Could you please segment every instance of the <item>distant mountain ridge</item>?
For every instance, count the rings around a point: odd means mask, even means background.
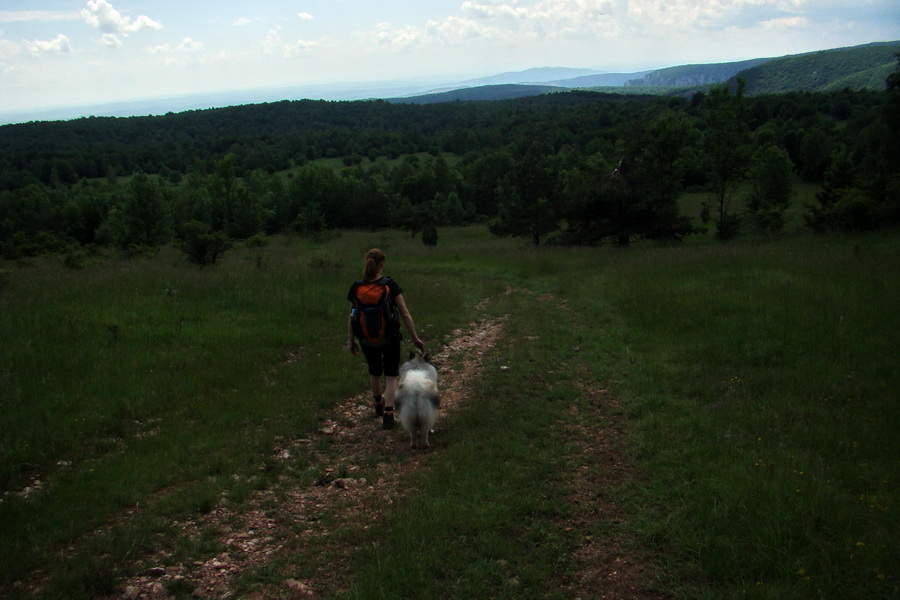
[[[509,100],[517,98],[532,96],[561,91],[565,91],[565,88],[544,85],[508,84],[497,84],[495,85],[483,85],[449,90],[447,91],[399,98],[387,99],[389,102],[413,104],[430,104],[461,101],[486,101]]]
[[[514,84],[545,84],[560,80],[569,80],[582,77],[602,76],[602,72],[597,70],[560,67],[539,67],[516,72],[507,72],[496,75],[469,80],[461,83],[461,86],[495,85]]]
[[[762,58],[725,63],[685,65],[635,73],[591,73],[567,79],[545,79],[542,83],[539,78],[553,73],[556,69],[534,69],[471,81],[456,88],[390,99],[390,101],[422,104],[463,100],[478,101],[505,99],[577,89],[598,89],[608,91],[612,88],[630,88],[636,92],[652,93],[683,92],[729,82],[733,84],[740,76],[747,82],[746,93],[752,95],[798,91],[829,91],[839,89],[884,89],[886,77],[897,67],[897,55],[900,51],[900,41],[875,43],[775,58]],[[485,84],[472,86],[473,81]]]

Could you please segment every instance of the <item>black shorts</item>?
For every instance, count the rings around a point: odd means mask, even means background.
[[[371,347],[364,344],[360,344],[363,353],[368,365],[368,371],[371,376],[378,377],[382,375],[389,377],[395,377],[399,376],[399,372],[401,348],[401,341],[398,339],[380,347]]]

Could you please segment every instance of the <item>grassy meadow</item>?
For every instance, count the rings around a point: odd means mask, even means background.
[[[895,558],[898,538],[900,284],[900,239],[894,232],[842,237],[787,236],[775,242],[692,243],[679,246],[636,244],[627,249],[530,248],[518,240],[492,238],[482,226],[443,230],[434,249],[399,232],[347,232],[318,244],[298,238],[273,238],[266,248],[234,248],[213,269],[193,267],[174,249],[127,261],[97,254],[72,268],[59,256],[0,266],[0,565],[0,597],[23,597],[88,598],[116,595],[133,562],[173,535],[172,522],[208,512],[223,500],[238,506],[256,490],[305,481],[303,454],[288,466],[270,458],[280,440],[311,436],[332,406],[366,389],[364,365],[346,352],[346,292],[368,247],[383,247],[428,347],[438,349],[454,330],[486,315],[508,315],[504,338],[485,358],[485,371],[468,392],[470,408],[441,423],[440,443],[380,528],[335,533],[342,547],[356,548],[327,596],[353,598],[564,598],[579,566],[569,557],[588,538],[599,544],[612,539],[632,558],[644,562],[644,588],[672,598],[897,598],[900,580]],[[610,390],[623,423],[625,456],[634,476],[608,483],[604,464],[584,463],[571,427],[609,428],[588,388]],[[336,550],[323,542],[242,578],[238,591],[246,596],[268,581],[302,576]],[[591,493],[620,507],[625,519],[589,521],[574,527],[573,471],[590,468]],[[201,542],[167,548],[174,562],[203,560],[221,550]],[[169,590],[187,599],[192,589]]]

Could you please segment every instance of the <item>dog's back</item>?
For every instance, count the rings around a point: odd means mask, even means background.
[[[406,431],[410,434],[410,448],[429,448],[428,436],[436,420],[440,404],[440,399],[437,382],[438,374],[427,354],[421,355],[411,353],[408,361],[401,366],[399,383],[395,404],[399,420]]]

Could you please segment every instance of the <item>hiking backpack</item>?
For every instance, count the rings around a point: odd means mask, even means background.
[[[399,329],[398,317],[393,307],[388,286],[389,278],[383,277],[376,281],[371,281],[360,280],[355,283],[353,295],[352,325],[354,334],[362,344],[372,347],[378,347],[383,346],[395,339]]]

